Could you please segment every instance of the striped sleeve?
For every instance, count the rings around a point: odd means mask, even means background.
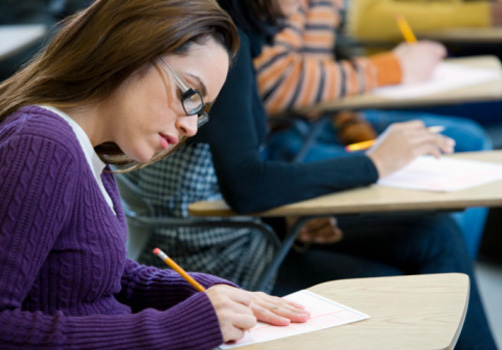
[[[359,94],[378,86],[401,82],[401,70],[396,57],[390,53],[386,53],[373,57],[363,57],[342,61],[336,61],[333,53],[336,36],[336,30],[340,24],[341,6],[344,0],[303,0],[298,14],[289,18],[285,28],[274,37],[273,45],[265,46],[260,56],[253,60],[257,71],[258,86],[268,112],[274,114],[287,110],[296,109],[323,101],[336,99],[345,96]]]

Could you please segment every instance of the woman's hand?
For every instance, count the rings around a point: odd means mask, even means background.
[[[281,298],[268,295],[262,292],[251,292],[225,285],[215,285],[206,291],[207,295],[212,303],[218,318],[224,342],[235,341],[241,339],[244,335],[245,331],[255,326],[257,320],[278,326],[285,326],[293,322],[301,323],[307,321],[310,314],[300,305]]]
[[[437,66],[446,56],[446,49],[442,44],[431,41],[420,41],[410,44],[405,42],[398,45],[393,51],[393,52],[399,60],[402,71],[402,83],[413,83],[427,80],[431,77],[434,70]]]
[[[313,243],[320,244],[329,244],[339,242],[343,238],[343,234],[341,230],[337,225],[335,217],[322,217],[320,218],[316,218],[309,221],[302,227],[297,237],[298,242],[309,244]],[[298,217],[287,217],[286,220],[288,227],[292,226],[297,221]]]
[[[417,157],[423,155],[432,155],[438,159],[442,153],[452,153],[454,149],[455,141],[452,139],[440,134],[428,131],[423,122],[418,120],[401,123],[395,123],[388,127],[379,137],[373,147],[366,152],[375,165],[380,177],[386,176],[402,168]]]
[[[252,300],[250,293],[243,290],[226,285],[215,285],[208,289],[206,293],[214,308],[219,321],[220,329],[222,333],[224,342],[234,341],[242,338],[246,330],[255,326],[257,321],[256,317],[253,313],[251,306]]]
[[[310,318],[310,313],[301,305],[276,296],[272,296],[262,292],[248,292],[251,296],[251,308],[258,321],[267,323],[278,326],[288,326],[291,322],[300,323],[306,322]]]

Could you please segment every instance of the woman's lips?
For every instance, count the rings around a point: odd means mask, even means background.
[[[160,139],[160,141],[162,149],[167,150],[169,147],[169,145],[174,145],[178,143],[178,139],[177,138],[172,136],[159,133]]]

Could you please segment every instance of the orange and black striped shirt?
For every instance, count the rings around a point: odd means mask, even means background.
[[[390,52],[367,57],[359,57],[349,60],[337,61],[334,55],[334,48],[336,37],[336,30],[340,26],[344,0],[302,0],[299,13],[289,18],[284,29],[275,36],[272,46],[265,46],[260,56],[254,60],[260,93],[270,114],[274,114],[307,106],[324,101],[334,100],[340,97],[362,93],[378,86],[401,83],[401,70],[397,58]]]

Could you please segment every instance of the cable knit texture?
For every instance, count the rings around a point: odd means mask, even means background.
[[[0,349],[203,349],[211,349],[223,341],[215,311],[205,293],[198,293],[174,271],[143,266],[125,258],[126,224],[113,175],[109,173],[102,173],[103,183],[113,202],[117,216],[108,206],[93,176],[71,127],[57,115],[35,106],[27,106],[8,117],[0,126]],[[228,282],[205,274],[191,274],[205,286]]]

